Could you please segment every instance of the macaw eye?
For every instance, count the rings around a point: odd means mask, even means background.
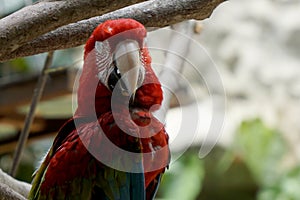
[[[121,77],[121,76],[120,72],[115,63],[114,61],[113,64],[113,70],[110,74],[107,81],[107,84],[110,90],[113,91],[113,90],[115,87],[115,86]]]

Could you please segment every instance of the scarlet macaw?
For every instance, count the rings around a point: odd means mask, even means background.
[[[152,111],[157,110],[163,99],[161,86],[151,67],[151,58],[145,44],[146,30],[143,25],[132,19],[118,19],[116,20],[109,20],[99,25],[94,31],[85,45],[84,63],[77,94],[78,106],[73,118],[67,121],[59,131],[49,151],[40,167],[35,174],[29,196],[29,200],[77,199],[134,200],[153,199],[157,190],[161,177],[169,163],[168,135],[165,131],[163,124],[152,115]],[[126,156],[115,152],[125,152]],[[119,150],[114,152],[114,147]]]

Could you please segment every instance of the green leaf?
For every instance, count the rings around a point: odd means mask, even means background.
[[[23,58],[19,58],[11,61],[10,62],[11,67],[15,69],[18,72],[26,72],[30,71],[30,67],[27,61],[25,61],[27,60]]]
[[[246,121],[242,123],[238,130],[233,147],[234,152],[243,160],[249,168],[254,177],[260,185],[269,185],[276,181],[281,174],[280,167],[284,153],[285,153],[286,145],[282,137],[278,131],[274,129],[268,127],[259,119],[254,119],[256,120]]]
[[[183,200],[181,199],[189,200],[197,199],[196,198],[201,190],[202,186],[202,182],[204,178],[204,167],[203,160],[201,160],[195,152],[190,153],[185,153],[180,159],[176,161],[170,166],[170,170],[167,171],[163,177],[160,189],[161,199]]]
[[[300,185],[300,166],[297,166],[285,174],[277,181],[271,186],[270,187],[266,187],[259,192],[258,196],[258,200],[299,200],[300,198],[300,189],[299,191]]]

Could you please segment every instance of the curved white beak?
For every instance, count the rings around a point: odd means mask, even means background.
[[[124,40],[117,45],[115,52],[115,59],[117,68],[118,68],[121,75],[121,79],[125,86],[126,87],[124,91],[122,91],[124,95],[129,96],[133,95],[133,99],[136,90],[138,86],[138,83],[139,79],[143,79],[142,66],[141,60],[140,58],[139,45],[136,41],[132,40]]]

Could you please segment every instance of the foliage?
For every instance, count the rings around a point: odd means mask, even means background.
[[[238,131],[237,134],[233,149],[244,161],[252,173],[254,177],[260,185],[260,190],[257,196],[257,200],[296,200],[300,198],[300,194],[299,190],[300,184],[299,180],[300,178],[300,165],[298,164],[290,169],[287,167],[283,167],[283,158],[288,152],[288,148],[281,134],[276,130],[268,128],[261,120],[257,119],[255,120],[243,122]]]
[[[253,174],[254,177],[260,185],[267,185],[278,179],[280,172],[280,167],[284,153],[285,153],[286,145],[280,133],[276,130],[272,129],[268,127],[259,119],[247,121],[243,121],[237,132],[235,140],[233,146],[233,151],[245,162],[247,166]]]
[[[188,151],[181,157],[177,160],[171,164],[170,168],[163,177],[162,182],[160,188],[160,192],[162,192],[161,196],[165,199],[180,200],[184,199],[188,200],[196,198],[201,190],[204,176],[204,165],[203,160],[200,160],[195,151]]]
[[[300,177],[300,166],[298,166],[290,170],[279,178],[278,181],[274,182],[271,186],[263,188],[258,195],[258,200],[298,200],[300,197],[300,189],[299,191],[300,185],[300,181],[299,183]]]
[[[295,200],[300,198],[299,188],[300,166],[290,169],[284,168],[283,164],[285,156],[288,151],[287,144],[279,131],[269,127],[259,119],[255,119],[242,122],[236,133],[232,146],[228,149],[217,147],[205,158],[201,161],[197,156],[197,151],[194,147],[188,151],[179,159],[172,164],[163,178],[159,192],[159,197],[166,199],[184,199],[189,200],[196,199],[207,200],[212,199],[216,200],[220,199],[224,200],[235,199],[251,200],[256,198],[258,200]]]

